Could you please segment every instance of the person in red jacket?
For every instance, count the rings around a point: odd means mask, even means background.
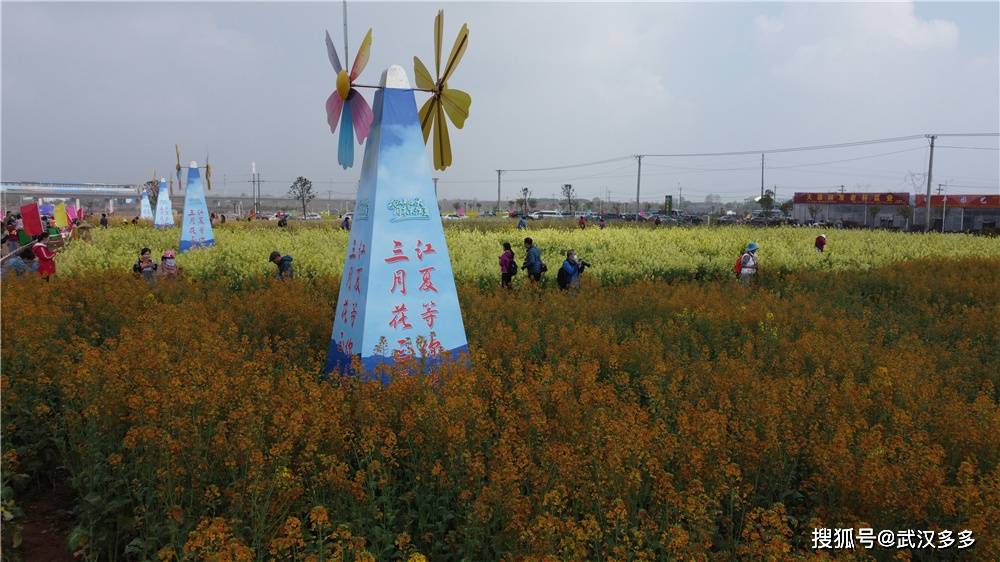
[[[826,243],[826,234],[820,234],[815,240],[815,247],[816,251],[823,253]]]
[[[37,241],[32,250],[38,261],[38,271],[42,278],[48,281],[50,277],[56,273],[55,259],[55,253],[45,245],[45,241],[47,238],[47,234],[40,234],[36,239]]]

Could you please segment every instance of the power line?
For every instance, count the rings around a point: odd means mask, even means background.
[[[603,160],[583,163],[566,165],[540,168],[516,169],[502,169],[503,172],[526,172],[545,171],[565,169],[603,164],[633,158],[633,156],[622,156]]]
[[[996,151],[1000,151],[1000,148],[990,147],[970,147],[966,146],[964,147],[960,146],[956,146],[938,145],[937,148],[949,148],[953,149],[976,150],[983,150]]]
[[[690,157],[723,156],[751,155],[788,152],[805,151],[828,149],[845,148],[874,144],[900,142],[921,139],[925,137],[924,135],[909,135],[911,136],[898,137],[841,143],[780,148],[723,152],[697,153],[653,154],[647,154],[643,156],[658,157]]]

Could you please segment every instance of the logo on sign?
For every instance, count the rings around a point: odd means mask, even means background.
[[[390,222],[399,222],[409,220],[429,220],[430,217],[426,207],[421,199],[415,197],[410,199],[401,198],[390,200],[387,204],[387,209],[393,212],[393,217]]]
[[[367,202],[360,202],[357,207],[357,220],[367,220],[369,217],[369,206]]]

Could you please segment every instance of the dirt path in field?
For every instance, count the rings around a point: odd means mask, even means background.
[[[62,484],[53,488],[42,490],[27,499],[23,507],[25,518],[23,522],[21,552],[26,562],[71,562],[75,560],[68,550],[67,539],[74,524],[70,512],[73,503],[73,496],[71,490]]]

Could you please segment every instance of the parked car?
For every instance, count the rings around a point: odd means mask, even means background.
[[[550,219],[561,219],[566,217],[560,211],[547,210],[543,211],[537,211],[532,213],[528,215],[528,218],[535,220]]]
[[[452,213],[453,214],[448,214],[443,216],[442,219],[445,220],[463,220],[467,218],[466,216],[460,216],[456,214]]]
[[[316,213],[306,213],[303,218],[305,220],[321,220],[322,216],[320,214]]]

